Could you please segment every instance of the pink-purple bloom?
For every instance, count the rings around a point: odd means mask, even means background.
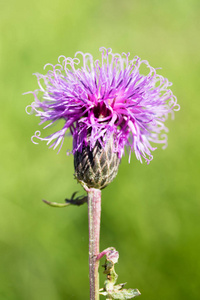
[[[151,151],[156,149],[151,143],[160,143],[166,145],[167,139],[166,133],[168,130],[164,124],[167,118],[169,113],[173,116],[173,112],[180,109],[176,98],[170,89],[171,83],[164,77],[156,73],[156,69],[150,66],[146,60],[142,60],[136,56],[130,60],[130,53],[114,54],[111,49],[100,48],[101,56],[101,60],[94,60],[91,54],[87,53],[77,52],[74,58],[60,56],[56,65],[48,64],[44,67],[51,67],[46,75],[36,74],[38,82],[39,88],[33,92],[35,100],[30,106],[32,111],[41,119],[40,125],[47,124],[44,128],[51,126],[60,119],[64,119],[64,126],[59,130],[46,137],[42,138],[40,131],[36,131],[33,137],[37,139],[47,141],[47,144],[54,148],[61,148],[65,137],[69,130],[73,138],[73,154],[77,151],[82,152],[83,148],[89,145],[91,150],[98,141],[104,148],[108,140],[113,139],[113,151],[118,153],[120,159],[127,148],[130,157],[131,152],[134,151],[137,158],[142,162],[142,157],[148,162],[153,158]],[[140,70],[141,66],[145,66],[148,71],[148,75],[142,75]]]

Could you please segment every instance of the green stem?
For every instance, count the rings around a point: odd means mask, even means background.
[[[98,272],[99,262],[96,258],[99,253],[99,249],[100,227],[101,205],[101,190],[92,188],[87,190],[88,196],[88,212],[89,234],[89,266],[90,288],[90,300],[99,300],[99,276]]]

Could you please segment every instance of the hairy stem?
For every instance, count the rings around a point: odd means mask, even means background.
[[[99,276],[98,272],[99,262],[96,258],[99,253],[99,246],[100,230],[100,226],[101,204],[101,191],[98,189],[92,188],[87,191],[88,193],[88,211],[89,233],[89,266],[90,288],[90,300],[99,300]]]

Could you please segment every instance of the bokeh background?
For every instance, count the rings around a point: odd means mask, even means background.
[[[159,72],[173,83],[172,89],[181,107],[181,111],[176,113],[175,120],[167,122],[169,129],[169,144],[167,150],[162,150],[160,146],[154,153],[154,158],[150,165],[140,164],[133,155],[129,165],[127,155],[123,158],[118,175],[114,182],[102,192],[101,250],[110,246],[116,247],[120,254],[119,263],[116,268],[120,282],[128,282],[127,287],[137,288],[142,292],[141,299],[155,300],[188,299],[199,300],[200,266],[200,216],[199,179],[200,143],[199,139],[200,49],[200,0],[140,0],[136,1],[120,0],[95,1],[83,0],[36,0],[29,2],[22,0],[0,0],[0,7],[0,135],[0,290],[0,300],[52,300],[89,299],[87,206],[58,209],[46,206],[40,199],[62,202],[75,191],[84,192],[73,178],[73,156],[66,156],[65,151],[71,148],[72,140],[68,139],[59,155],[41,142],[38,146],[32,144],[30,138],[38,128],[38,119],[25,113],[25,107],[33,101],[32,95],[21,96],[23,92],[31,91],[37,88],[36,78],[31,74],[35,72],[43,72],[43,66],[48,62],[55,64],[59,55],[73,56],[76,51],[90,52],[98,59],[100,46],[112,47],[115,53],[129,52],[149,61],[153,67],[163,67]],[[101,287],[105,278],[100,267]]]

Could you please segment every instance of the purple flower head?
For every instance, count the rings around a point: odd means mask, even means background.
[[[173,116],[173,112],[179,109],[176,98],[168,87],[172,84],[166,79],[156,73],[156,69],[150,66],[148,62],[136,56],[132,59],[129,58],[130,53],[114,54],[111,49],[100,48],[101,56],[101,60],[94,60],[91,54],[87,53],[77,52],[74,58],[60,56],[58,60],[59,64],[55,65],[48,64],[44,67],[50,66],[50,70],[45,75],[39,74],[35,74],[37,77],[39,88],[33,92],[35,100],[29,107],[41,120],[40,125],[47,122],[45,129],[60,119],[64,119],[64,126],[59,130],[44,138],[41,137],[40,131],[36,131],[33,137],[42,140],[47,141],[47,144],[54,148],[61,148],[67,132],[69,131],[73,137],[73,155],[77,151],[82,152],[83,148],[89,145],[92,150],[98,141],[104,148],[110,139],[113,139],[113,151],[117,153],[120,159],[123,155],[126,147],[129,153],[129,158],[132,151],[134,151],[137,158],[142,162],[142,157],[148,162],[153,158],[151,151],[157,149],[150,144],[153,143],[161,143],[166,145],[167,137],[164,133],[168,131],[164,124],[167,118],[169,113]],[[148,75],[142,75],[140,71],[141,66],[145,66],[148,71]]]

